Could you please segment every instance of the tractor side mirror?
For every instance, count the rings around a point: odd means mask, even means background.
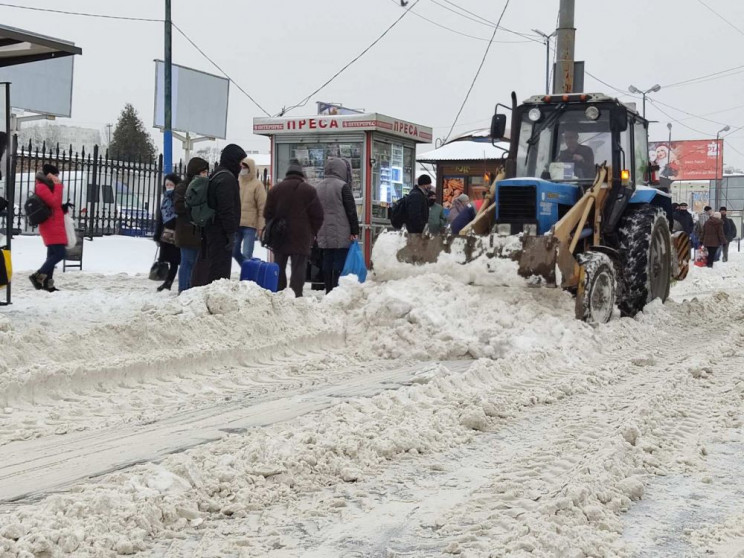
[[[494,114],[491,124],[490,135],[492,140],[495,141],[503,138],[506,130],[507,117],[503,114]]]
[[[622,108],[618,107],[612,107],[610,115],[610,125],[611,131],[616,132],[623,132],[627,130],[628,126],[628,118],[627,111]]]

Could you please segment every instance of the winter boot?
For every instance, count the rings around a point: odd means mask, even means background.
[[[45,277],[43,283],[43,289],[49,292],[55,292],[60,291],[54,285],[54,280],[50,277]]]
[[[160,292],[164,290],[169,290],[170,292],[172,285],[173,280],[169,281],[167,280],[161,285],[157,288],[157,292]]]
[[[46,275],[41,273],[37,271],[36,273],[32,274],[29,278],[32,284],[36,290],[40,290],[44,288],[44,282],[46,279]]]

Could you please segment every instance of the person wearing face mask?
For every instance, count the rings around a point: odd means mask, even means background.
[[[214,219],[202,229],[202,243],[192,277],[192,286],[204,286],[220,279],[230,279],[232,258],[236,234],[240,225],[241,211],[240,189],[238,179],[241,168],[241,162],[247,155],[243,149],[235,144],[229,144],[222,151],[219,165],[210,179],[207,195],[207,205],[215,211]]]
[[[241,169],[239,178],[241,206],[240,217],[240,222],[233,251],[233,257],[240,266],[245,260],[253,258],[255,242],[256,238],[261,236],[265,223],[263,215],[267,195],[264,185],[256,176],[256,165],[254,160],[247,157],[241,163]]]
[[[158,261],[169,263],[169,272],[163,284],[158,287],[156,291],[170,290],[177,273],[181,259],[180,250],[175,244],[175,233],[177,218],[174,202],[174,194],[176,186],[182,179],[177,175],[172,173],[165,176],[162,198],[156,221],[156,228],[154,238],[159,245]]]

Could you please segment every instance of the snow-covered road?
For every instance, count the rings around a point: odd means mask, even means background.
[[[692,271],[688,280],[675,286],[668,304],[653,303],[637,319],[619,319],[595,328],[573,320],[572,298],[558,290],[532,289],[507,278],[509,269],[495,270],[482,282],[477,272],[450,265],[415,277],[389,276],[362,286],[348,282],[330,297],[299,300],[263,292],[252,285],[225,282],[179,296],[154,292],[154,284],[138,275],[91,273],[67,273],[57,281],[64,290],[49,296],[18,283],[15,305],[0,316],[0,556],[113,556],[138,552],[145,556],[480,556],[737,556],[744,551],[744,493],[736,489],[741,463],[744,361],[744,259],[735,253],[730,263]],[[122,262],[138,261],[141,241],[111,239]],[[683,498],[688,485],[700,507]]]

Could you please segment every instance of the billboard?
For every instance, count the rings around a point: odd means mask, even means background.
[[[660,176],[674,180],[711,180],[722,177],[723,171],[723,140],[685,140],[681,141],[663,142],[649,142],[649,162],[658,164],[660,168]]]
[[[222,139],[226,138],[229,86],[229,79],[173,64],[171,77],[172,85],[172,130]],[[164,125],[164,61],[156,60],[154,127],[163,129]]]
[[[12,108],[42,114],[63,117],[71,117],[73,78],[74,56],[62,57],[0,68],[0,82],[11,82],[10,104]]]

